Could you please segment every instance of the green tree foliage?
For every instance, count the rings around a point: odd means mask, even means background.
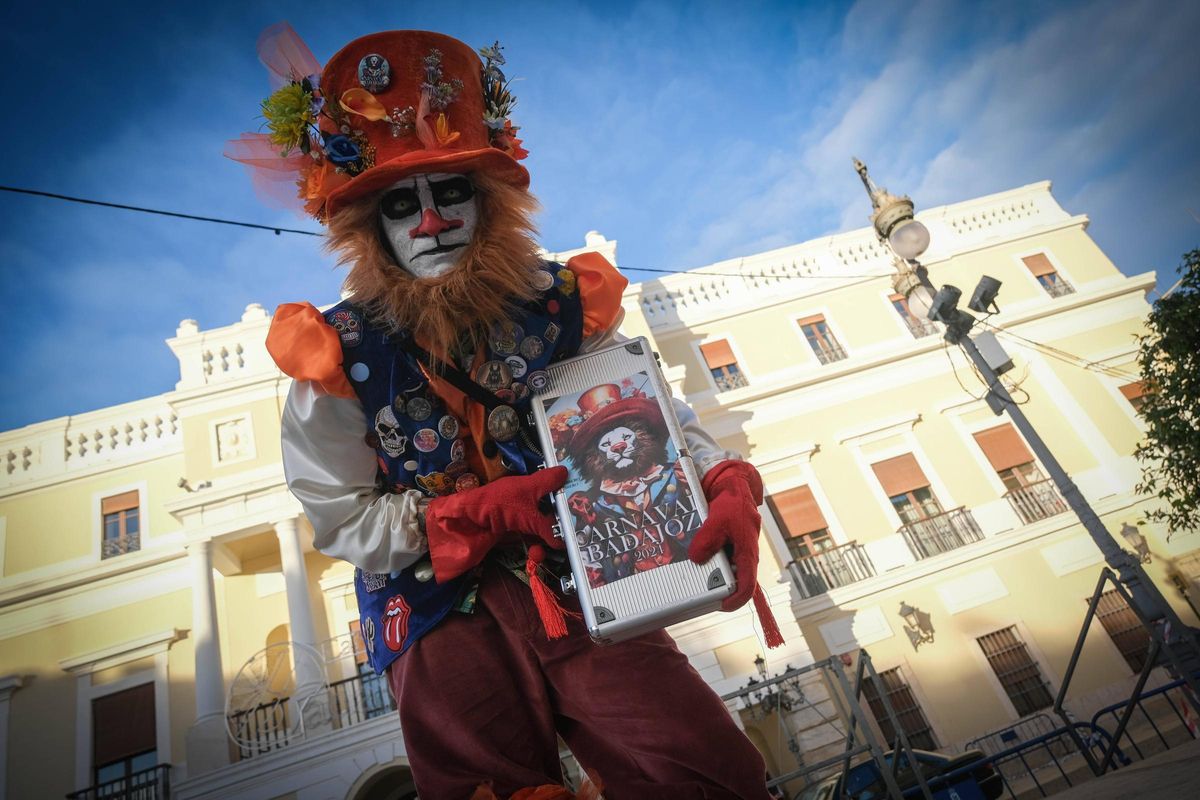
[[[1161,507],[1147,512],[1148,519],[1166,523],[1171,532],[1200,531],[1200,249],[1185,254],[1179,268],[1181,280],[1177,288],[1157,302],[1147,320],[1149,333],[1139,339],[1140,349],[1138,361],[1145,385],[1141,414],[1147,426],[1146,437],[1134,453],[1142,465],[1142,479],[1137,488],[1140,493],[1158,497],[1162,502]]]

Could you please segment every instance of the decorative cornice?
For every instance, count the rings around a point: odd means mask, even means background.
[[[841,445],[860,446],[884,439],[899,434],[911,431],[921,419],[921,414],[915,411],[911,411],[900,415],[894,416],[885,420],[872,422],[854,429],[836,433],[833,438]]]
[[[188,629],[173,628],[82,655],[58,661],[61,669],[74,675],[89,674],[143,658],[166,652],[174,642],[184,638]]]

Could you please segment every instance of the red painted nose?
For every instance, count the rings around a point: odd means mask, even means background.
[[[624,452],[628,446],[626,442],[617,442],[611,446],[611,450],[619,454]]]
[[[423,211],[420,223],[409,231],[410,238],[417,238],[421,236],[435,237],[448,230],[459,228],[465,223],[461,220],[447,220],[442,217],[433,209],[428,208]]]

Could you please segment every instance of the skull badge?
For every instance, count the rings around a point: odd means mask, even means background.
[[[360,320],[356,314],[346,309],[340,309],[329,316],[328,322],[337,332],[344,347],[355,347],[362,341],[362,328]]]
[[[375,430],[379,438],[380,447],[390,456],[398,458],[404,451],[408,440],[406,436],[402,435],[398,422],[390,405],[381,408],[378,412],[375,419]]]

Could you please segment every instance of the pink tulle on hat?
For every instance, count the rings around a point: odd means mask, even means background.
[[[297,151],[281,156],[279,145],[271,142],[269,135],[261,133],[244,133],[237,139],[227,141],[223,155],[246,166],[254,190],[259,199],[269,206],[303,212],[306,199],[297,191],[302,169],[312,166],[311,158]],[[315,80],[321,72],[321,65],[293,28],[285,21],[270,26],[261,33],[256,44],[259,59],[267,69],[272,92],[292,82],[311,77]]]
[[[281,157],[278,146],[271,142],[268,134],[244,133],[237,139],[227,141],[223,155],[244,165],[251,179],[252,185],[259,199],[269,206],[294,210],[303,210],[305,201],[299,194],[297,185],[302,169],[311,163],[310,157],[298,152]]]
[[[318,76],[321,71],[321,66],[311,51],[287,22],[279,22],[265,29],[258,38],[256,47],[260,60],[268,68],[270,85],[273,91],[292,81],[298,81],[310,76]]]

